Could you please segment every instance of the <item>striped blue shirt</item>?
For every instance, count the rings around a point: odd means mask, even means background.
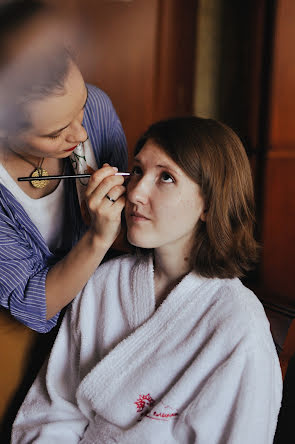
[[[67,251],[51,253],[42,236],[21,205],[4,185],[0,184],[0,305],[8,309],[15,318],[32,329],[42,333],[49,332],[56,324],[59,314],[55,315],[52,319],[46,321],[46,307],[45,284],[48,270],[68,252]],[[125,136],[119,119],[108,96],[101,90],[91,85],[87,85],[88,91],[88,97],[85,109],[83,124],[87,132],[93,148],[98,166],[106,162],[117,167],[123,172],[127,167],[127,153]],[[71,247],[77,242],[86,229],[82,221],[74,181],[66,181],[65,186],[67,209],[67,234],[68,238],[66,244]],[[71,172],[71,165],[67,158],[66,172]]]

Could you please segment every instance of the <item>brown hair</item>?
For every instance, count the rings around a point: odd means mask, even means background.
[[[249,162],[243,144],[234,131],[224,124],[214,120],[195,117],[181,117],[158,122],[150,126],[136,144],[135,151],[135,156],[148,140],[152,140],[169,155],[186,174],[200,186],[206,209],[206,221],[198,221],[196,229],[195,244],[191,252],[191,258],[192,268],[204,277],[232,278],[242,276],[257,260],[259,247],[253,236],[254,222],[254,199],[253,186]]]

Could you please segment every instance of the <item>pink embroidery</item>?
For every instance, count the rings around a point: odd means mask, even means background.
[[[159,417],[164,418],[169,418],[173,417],[178,416],[178,413],[158,413],[155,411],[154,410],[153,415],[157,417],[161,416]]]
[[[179,415],[177,411],[168,405],[164,405],[161,401],[158,406],[159,410],[155,410],[152,412],[152,408],[155,403],[154,399],[152,398],[150,394],[146,395],[140,395],[137,401],[134,403],[137,407],[137,413],[141,413],[138,419],[140,421],[145,417],[150,419],[164,421],[168,421],[178,416]]]
[[[149,394],[146,395],[140,395],[138,399],[134,404],[138,405],[137,406],[137,412],[141,412],[143,411],[145,407],[152,407],[155,401],[153,399]]]
[[[145,415],[150,419],[164,421],[168,421],[172,419],[173,419],[179,415],[177,411],[170,406],[168,405],[164,405],[161,401],[158,405],[158,410],[154,410],[153,412],[149,412]]]

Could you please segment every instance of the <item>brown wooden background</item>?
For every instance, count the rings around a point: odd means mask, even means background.
[[[265,304],[295,318],[295,262],[293,253],[295,245],[295,53],[295,0],[250,0],[246,2],[228,0],[223,3],[224,23],[221,34],[220,75],[218,91],[221,105],[219,110],[220,118],[234,128],[245,142],[253,168],[258,214],[258,224],[257,235],[263,246],[261,264],[247,280]],[[94,83],[109,94],[120,117],[127,137],[130,160],[135,141],[150,123],[160,118],[194,113],[193,100],[195,89],[202,87],[195,78],[195,66],[198,61],[198,55],[195,51],[198,19],[198,0],[62,0],[46,0],[57,5],[70,17],[72,13],[77,22],[84,25],[78,56],[86,81]],[[23,326],[16,328],[4,317],[0,322],[1,333],[6,344],[5,336],[14,337],[14,342],[17,346],[16,360],[2,362],[0,415],[5,411],[27,365],[26,356],[35,335]]]

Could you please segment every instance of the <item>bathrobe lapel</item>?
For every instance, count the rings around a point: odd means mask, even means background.
[[[153,259],[153,255],[146,256],[148,257],[138,259],[132,267],[131,270],[127,267],[125,269],[121,268],[120,273],[120,289],[122,304],[126,314],[131,332],[141,325],[152,316],[155,310],[154,280]]]
[[[215,287],[219,285],[218,280],[199,278],[193,272],[189,274],[176,286],[157,310],[155,311],[155,303],[153,277],[153,267],[152,258],[143,261],[137,262],[128,272],[129,276],[123,274],[128,270],[120,270],[120,287],[122,302],[125,307],[130,327],[130,334],[103,358],[82,381],[77,392],[77,401],[81,410],[86,413],[90,410],[96,415],[104,417],[108,421],[122,427],[127,427],[140,419],[138,404],[141,396],[148,396],[151,387],[152,391],[151,401],[146,405],[153,405],[156,400],[163,396],[171,384],[169,377],[165,378],[165,372],[153,369],[165,366],[165,358],[161,363],[157,357],[157,365],[154,366],[155,357],[160,349],[165,345],[169,346],[169,340],[173,336],[174,343],[179,329],[186,329],[186,319],[193,315],[192,305],[198,303],[198,293],[210,292]]]

